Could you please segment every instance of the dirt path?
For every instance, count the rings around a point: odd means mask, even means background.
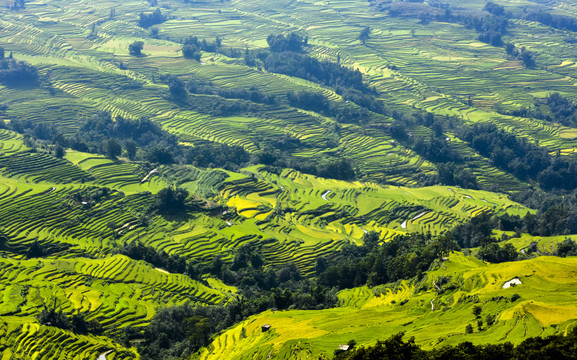
[[[141,180],[141,183],[146,182],[151,175],[155,173],[159,173],[158,168],[156,168],[152,170]]]
[[[112,350],[108,350],[110,351],[107,351],[99,355],[100,356],[96,359],[99,360],[107,360],[106,355],[110,353],[111,351],[112,353]]]

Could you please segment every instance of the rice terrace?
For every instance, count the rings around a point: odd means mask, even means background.
[[[0,359],[176,360],[369,359],[577,359],[577,0],[106,0],[0,0]]]

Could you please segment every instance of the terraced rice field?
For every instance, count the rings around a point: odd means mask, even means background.
[[[12,246],[23,251],[34,241],[63,245],[68,255],[83,254],[98,255],[114,247],[137,239],[155,248],[207,261],[217,254],[231,255],[235,248],[249,242],[262,241],[264,253],[273,264],[293,261],[306,273],[313,269],[315,256],[328,255],[348,241],[359,243],[366,232],[377,231],[383,241],[398,233],[417,231],[443,232],[455,224],[484,212],[524,214],[529,210],[510,201],[504,195],[443,187],[420,188],[384,187],[371,183],[352,183],[318,178],[288,170],[279,175],[268,173],[258,167],[246,169],[252,176],[224,172],[197,170],[191,167],[161,168],[162,177],[154,173],[143,183],[145,174],[134,165],[80,152],[68,152],[63,160],[56,160],[49,155],[32,153],[23,150],[4,157],[6,175],[1,184],[2,219],[0,223]],[[172,221],[157,215],[148,226],[141,223],[139,217],[154,201],[149,192],[160,189],[166,176],[179,179],[181,186],[212,196],[213,200],[232,208],[218,219],[203,215],[184,221]],[[36,156],[50,161],[38,167],[45,178],[35,177],[32,169],[18,173],[13,157]],[[75,194],[93,185],[117,189],[96,203],[79,201]],[[73,169],[90,181],[62,184],[60,168]]]
[[[0,349],[4,355],[11,354],[24,358],[40,357],[50,359],[81,357],[86,358],[96,358],[100,353],[109,352],[111,359],[137,359],[136,353],[103,336],[93,337],[78,335],[52,327],[39,325],[33,317],[46,307],[54,304],[66,314],[88,314],[87,320],[97,320],[105,328],[105,334],[110,337],[127,326],[139,327],[147,324],[154,314],[156,308],[190,302],[194,304],[221,304],[227,302],[232,294],[205,285],[182,275],[167,274],[141,262],[137,262],[123,256],[115,256],[104,259],[89,259],[57,260],[35,259],[20,261],[4,259],[0,260],[0,288],[3,296],[0,300],[0,333],[3,339]]]
[[[509,342],[518,343],[529,336],[542,336],[565,332],[577,325],[577,309],[575,305],[575,271],[577,259],[544,257],[512,263],[489,265],[455,252],[439,269],[428,273],[424,280],[417,283],[402,282],[391,288],[360,288],[342,291],[338,294],[343,304],[340,308],[314,312],[293,310],[272,312],[268,311],[248,319],[218,336],[208,348],[202,352],[201,359],[245,359],[261,356],[301,358],[329,355],[340,345],[354,339],[358,345],[368,345],[402,331],[406,331],[415,337],[416,342],[426,348],[436,346],[453,345],[467,340],[476,344]],[[482,316],[491,315],[496,317],[495,323],[471,334],[465,334],[466,324],[477,324],[472,311],[473,306],[482,306]],[[440,294],[434,283],[442,277],[447,277],[456,290],[448,290]],[[523,284],[503,290],[503,284],[517,276]],[[264,334],[260,329],[263,324],[270,324],[273,328]],[[514,303],[509,300],[514,292],[522,297]]]
[[[209,82],[220,89],[253,89],[282,98],[288,92],[310,91],[341,105],[355,108],[333,89],[300,78],[271,73],[218,53],[203,53],[200,63],[182,58],[180,40],[192,35],[212,41],[218,35],[226,48],[258,50],[267,47],[267,35],[295,32],[308,37],[308,54],[318,59],[337,62],[362,72],[365,82],[376,89],[387,110],[409,114],[418,108],[467,123],[489,123],[564,155],[577,152],[577,130],[535,119],[498,114],[497,109],[513,110],[532,106],[533,100],[556,91],[573,100],[577,98],[575,44],[568,33],[523,20],[515,20],[505,40],[536,52],[538,67],[528,70],[501,49],[478,42],[476,32],[460,25],[390,17],[360,0],[297,1],[232,0],[185,4],[176,0],[162,0],[160,5],[170,19],[158,26],[160,39],[149,38],[149,31],[137,26],[140,11],[155,9],[140,1],[45,1],[28,2],[25,10],[2,12],[0,46],[38,67],[43,83],[35,89],[0,87],[1,121],[29,121],[57,127],[65,136],[75,134],[83,120],[100,111],[128,118],[149,117],[189,146],[210,142],[241,146],[253,154],[286,135],[299,140],[301,145],[289,154],[304,161],[322,154],[340,154],[352,159],[361,181],[352,183],[313,177],[289,169],[275,174],[256,166],[235,172],[182,165],[161,167],[152,173],[135,163],[69,150],[63,160],[27,146],[22,136],[0,129],[0,229],[8,238],[8,249],[0,253],[18,260],[0,259],[0,348],[3,358],[95,358],[109,351],[108,360],[137,358],[137,354],[108,338],[128,326],[143,327],[160,307],[189,301],[199,305],[224,304],[233,294],[213,279],[203,284],[180,275],[167,274],[113,253],[113,249],[136,240],[156,249],[206,263],[218,255],[229,262],[238,246],[257,243],[269,264],[295,263],[303,274],[311,274],[318,256],[331,257],[345,242],[361,243],[366,232],[376,231],[384,242],[396,234],[419,231],[438,234],[480,213],[523,215],[530,211],[501,194],[439,186],[416,188],[422,179],[435,174],[436,166],[393,140],[387,129],[394,119],[370,112],[361,124],[338,123],[331,117],[282,104],[262,113],[220,116],[179,106],[171,100],[161,74]],[[512,264],[488,265],[456,253],[420,283],[403,282],[389,288],[361,288],[340,292],[343,307],[316,313],[294,311],[260,314],[219,335],[202,358],[303,357],[332,353],[336,346],[354,338],[361,346],[402,330],[410,331],[425,347],[462,342],[466,324],[474,322],[470,307],[478,300],[485,314],[498,315],[497,324],[465,338],[474,342],[521,341],[525,337],[566,331],[576,324],[575,294],[567,290],[575,286],[575,259],[541,258]],[[217,216],[199,212],[181,220],[156,215],[144,222],[141,217],[154,202],[153,195],[171,182],[227,208]],[[449,145],[461,154],[482,188],[518,192],[530,186],[499,170],[448,130]],[[39,324],[34,317],[49,302],[55,302],[68,314],[85,313],[104,324],[106,337],[81,336]],[[541,253],[549,253],[562,238],[535,239],[525,235],[508,240],[521,250],[537,239]],[[55,250],[44,259],[24,260],[26,251],[36,241]],[[80,201],[77,195],[92,188],[107,189],[108,195],[97,201]],[[146,41],[142,57],[129,56],[128,45],[137,39]],[[458,290],[437,294],[435,282],[446,276]],[[577,6],[573,0],[555,4],[559,13],[576,14]],[[500,284],[516,276],[524,283],[515,289],[502,289]],[[432,131],[418,124],[408,130],[419,136],[428,137]],[[371,27],[369,39],[360,42],[359,35],[365,26]],[[507,300],[513,290],[522,296],[515,304]],[[272,332],[260,333],[260,324],[273,324]],[[452,4],[469,7],[473,2],[448,0]],[[203,102],[203,95],[190,95],[194,101]],[[231,105],[237,100],[218,97]]]
[[[250,151],[257,151],[259,134],[266,133],[273,137],[292,134],[312,148],[294,155],[307,157],[320,151],[339,151],[354,160],[363,180],[414,186],[422,176],[435,173],[434,166],[398,144],[392,145],[390,135],[376,131],[367,132],[358,126],[345,126],[337,144],[328,145],[324,140],[325,130],[333,121],[294,110],[271,112],[269,119],[229,117],[222,118],[177,108],[162,96],[166,88],[159,80],[157,72],[210,81],[216,86],[229,89],[254,88],[275,95],[302,90],[319,92],[338,103],[343,99],[332,90],[302,79],[264,72],[244,65],[242,61],[217,54],[204,54],[201,64],[180,57],[179,44],[166,39],[146,39],[145,58],[127,56],[127,46],[133,40],[146,37],[146,32],[136,25],[137,14],[142,5],[138,2],[125,2],[115,7],[117,16],[110,18],[111,3],[95,4],[80,0],[61,7],[50,1],[41,6],[29,4],[30,18],[22,18],[9,14],[3,22],[5,33],[0,42],[17,56],[38,65],[43,74],[49,74],[55,94],[35,90],[35,101],[31,102],[16,89],[1,89],[10,116],[55,124],[72,133],[76,125],[71,119],[89,115],[91,111],[104,110],[115,116],[152,118],[187,142],[205,140],[241,146]],[[257,48],[266,47],[266,34],[296,31],[308,35],[311,55],[336,62],[337,55],[341,63],[364,73],[365,80],[381,92],[382,99],[393,109],[422,108],[437,114],[461,117],[465,122],[493,122],[507,130],[536,141],[552,150],[572,152],[575,147],[574,130],[532,119],[504,116],[492,111],[494,103],[510,109],[531,105],[533,94],[559,90],[566,96],[574,96],[569,66],[562,66],[564,73],[552,66],[530,71],[513,66],[502,50],[474,41],[475,33],[458,25],[435,23],[424,26],[415,21],[392,18],[368,8],[367,2],[355,1],[298,2],[290,5],[278,1],[268,2],[253,0],[225,4],[208,2],[190,7],[169,0],[171,20],[159,26],[163,35],[177,40],[189,34],[209,39],[219,36],[224,39],[224,46]],[[480,159],[469,169],[479,177],[480,185],[496,184],[504,190],[517,191],[525,186]],[[518,23],[510,33],[517,45],[523,45],[524,28],[533,24]],[[357,40],[359,31],[367,24],[371,25],[371,37],[363,43]],[[555,55],[565,64],[570,64],[571,51]],[[378,120],[389,125],[391,118]],[[469,98],[474,106],[466,105]],[[83,110],[73,116],[75,109]],[[547,52],[549,47],[537,49]]]

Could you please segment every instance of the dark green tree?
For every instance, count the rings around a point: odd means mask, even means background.
[[[104,144],[104,148],[106,155],[110,158],[114,159],[118,156],[120,156],[122,152],[122,148],[119,142],[112,138],[107,140],[106,140]]]
[[[59,144],[57,144],[54,149],[54,153],[57,158],[63,158],[65,154],[65,149]]]
[[[127,156],[130,160],[134,160],[136,158],[137,150],[137,144],[135,141],[131,140],[130,140],[125,143],[125,148]]]
[[[142,41],[135,41],[129,45],[129,51],[130,55],[136,56],[140,56],[142,55],[142,51],[144,44],[144,42]]]
[[[159,191],[156,196],[156,207],[161,213],[174,214],[184,212],[186,209],[186,200],[189,194],[186,189],[180,188],[167,187]]]

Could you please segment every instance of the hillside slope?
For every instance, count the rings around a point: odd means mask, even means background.
[[[368,345],[402,331],[426,348],[469,341],[476,344],[509,342],[518,343],[530,336],[542,336],[565,332],[577,325],[576,289],[577,258],[542,257],[513,263],[487,264],[454,252],[437,270],[428,272],[423,280],[415,282],[400,282],[390,287],[362,288],[340,291],[339,296],[343,304],[340,308],[317,311],[269,311],[250,318],[218,336],[209,347],[201,353],[200,359],[297,359],[309,357],[330,358],[339,345],[355,340],[358,345]],[[481,307],[480,319],[484,323],[479,331],[473,309],[477,306]],[[511,279],[519,279],[521,284],[513,287],[503,288]],[[474,332],[468,335],[465,330],[468,324],[473,324]],[[260,327],[265,324],[271,325],[271,330],[263,333]],[[487,315],[494,319],[494,323],[487,325]],[[513,300],[513,294],[518,294],[520,298]]]

